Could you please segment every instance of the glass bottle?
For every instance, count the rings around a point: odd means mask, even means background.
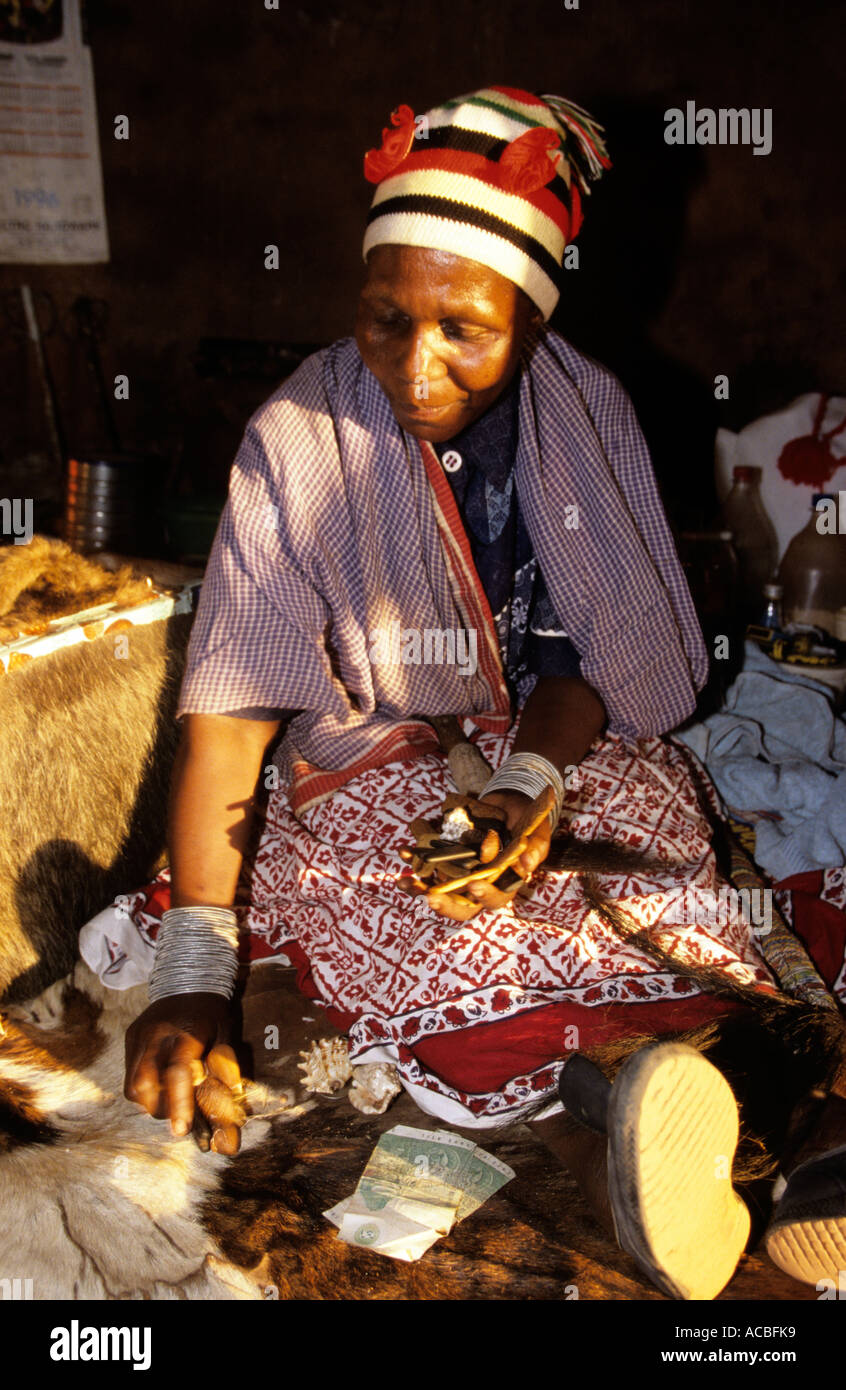
[[[838,610],[846,604],[846,531],[841,532],[838,523],[838,499],[830,494],[813,494],[811,518],[789,543],[780,567],[779,579],[784,589],[783,609],[785,621],[789,624],[818,626],[833,635],[836,631]]]
[[[726,615],[733,611],[737,598],[738,562],[732,544],[732,532],[715,530],[711,531],[684,531],[678,537],[677,550],[703,630],[713,625],[719,631],[724,630]]]
[[[778,543],[774,527],[763,505],[759,492],[760,468],[746,466],[735,466],[733,474],[733,486],[722,507],[725,524],[731,530],[739,567],[741,600],[744,614],[751,622],[759,616],[763,606],[763,588],[774,576],[778,560]]]

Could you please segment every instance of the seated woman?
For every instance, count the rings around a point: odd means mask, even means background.
[[[585,113],[560,99],[495,86],[446,103],[418,121],[402,106],[364,167],[376,189],[364,243],[366,274],[354,336],[310,357],[252,418],[236,460],[195,623],[178,713],[184,722],[171,805],[172,906],[159,933],[148,1007],[127,1035],[127,1095],[186,1134],[194,1116],[193,1082],[201,1061],[226,1084],[238,1077],[226,1040],[239,936],[234,903],[268,744],[285,729],[264,780],[271,794],[242,912],[251,959],[284,952],[299,966],[301,986],[348,1032],[353,1061],[390,1060],[419,1106],[442,1121],[484,1128],[527,1119],[572,1167],[603,1220],[613,1214],[619,1239],[664,1290],[678,1297],[714,1297],[729,1279],[749,1234],[749,1213],[728,1178],[739,1125],[732,1089],[701,1052],[676,1042],[637,1047],[721,1020],[757,1022],[755,1001],[778,994],[744,916],[689,911],[723,889],[690,756],[661,737],[691,715],[708,661],[631,403],[615,378],[545,326],[556,303],[564,253],[581,226],[581,199],[608,162],[598,128]],[[494,839],[471,856],[472,871],[422,871],[451,782],[430,719],[462,720],[496,773],[468,805]],[[589,885],[549,854],[554,830],[575,846],[613,842],[619,854]],[[596,890],[628,911],[665,957],[623,938],[592,895]],[[566,1060],[607,1044],[632,1051],[611,1090],[589,1063]],[[729,998],[704,989],[684,964],[721,971]],[[237,1148],[237,1129],[211,1114],[217,1148]],[[499,866],[509,860],[521,881],[548,866],[519,897]],[[400,858],[414,820],[418,841],[410,875]],[[785,1107],[822,1078],[803,1070]]]

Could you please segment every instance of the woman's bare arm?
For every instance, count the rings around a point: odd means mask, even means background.
[[[169,835],[173,906],[232,906],[254,815],[254,794],[265,752],[281,721],[243,719],[226,715],[187,714],[174,767],[170,802]],[[194,1084],[202,1064],[229,1087],[240,1080],[237,1062],[228,1042],[229,1003],[222,995],[200,992],[161,999],[134,1021],[127,1033],[125,1095],[159,1118],[169,1117],[175,1134],[186,1134],[195,1119]],[[213,1135],[212,1146],[225,1153],[238,1148],[237,1126],[210,1112],[206,1117]]]
[[[537,752],[553,763],[566,779],[567,771],[580,763],[606,722],[606,711],[598,693],[582,678],[548,676],[539,678],[526,702],[512,752]]]
[[[231,907],[254,815],[254,794],[266,748],[279,729],[280,721],[253,720],[224,715],[190,714],[184,718],[182,737],[175,761],[169,809],[169,842],[173,906],[204,905]]]

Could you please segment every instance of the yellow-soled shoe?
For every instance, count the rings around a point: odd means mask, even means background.
[[[749,1236],[750,1220],[747,1208],[732,1186],[731,1169],[740,1130],[736,1102],[726,1079],[700,1052],[680,1043],[657,1043],[630,1056],[614,1080],[608,1107],[608,1187],[618,1240],[655,1284],[674,1299],[705,1300],[714,1299],[731,1279]]]
[[[846,1146],[812,1158],[794,1171],[778,1204],[766,1236],[766,1248],[772,1261],[797,1280],[818,1286],[828,1281],[838,1293],[846,1273]]]

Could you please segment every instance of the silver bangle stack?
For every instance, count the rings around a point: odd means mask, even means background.
[[[555,793],[555,804],[553,816],[553,829],[557,826],[561,813],[565,791],[563,779],[558,769],[541,755],[527,752],[519,752],[509,756],[478,795],[483,799],[489,792],[510,790],[520,792],[534,800],[549,785]]]
[[[237,974],[238,923],[235,912],[230,909],[206,906],[192,906],[165,910],[157,939],[155,960],[149,986],[150,1003],[171,995],[199,992],[219,994],[231,999],[234,991]]]

